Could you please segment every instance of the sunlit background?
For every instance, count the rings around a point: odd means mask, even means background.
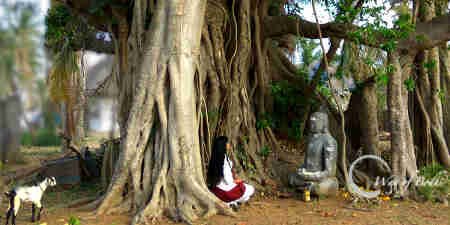
[[[5,152],[4,149],[21,144],[23,146],[60,146],[60,139],[57,134],[64,131],[63,108],[51,100],[48,89],[47,79],[52,62],[52,57],[45,47],[44,35],[46,30],[45,23],[45,17],[50,6],[50,1],[44,0],[2,0],[0,4],[0,125],[0,152]],[[86,109],[83,113],[85,118],[84,125],[87,131],[105,137],[110,137],[116,135],[117,127],[114,116],[115,108],[111,91],[99,94],[86,99]],[[94,90],[103,79],[110,75],[113,61],[111,56],[82,51],[80,55],[83,63],[82,69],[86,78],[86,90]]]

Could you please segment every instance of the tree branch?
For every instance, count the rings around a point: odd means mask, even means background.
[[[416,31],[409,36],[406,40],[403,40],[398,43],[398,48],[401,50],[411,50],[409,49],[419,50],[428,49],[444,42],[450,40],[450,14],[447,14],[437,17],[430,21],[424,22],[420,22],[416,24]],[[299,17],[287,16],[271,16],[264,19],[264,33],[266,38],[281,36],[287,34],[300,35],[307,38],[318,39],[319,35],[314,23],[305,20]],[[329,23],[321,24],[320,28],[322,32],[322,36],[325,38],[329,37],[340,38],[351,41],[355,41],[351,37],[350,33],[362,28],[356,25],[332,22]],[[363,37],[360,43],[372,47],[379,48],[386,40],[381,33],[376,33],[371,37],[375,37],[374,41],[367,38]]]

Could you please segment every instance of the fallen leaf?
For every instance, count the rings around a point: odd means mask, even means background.
[[[353,217],[357,217],[357,214],[353,212],[351,216]]]
[[[332,212],[325,212],[321,215],[324,217],[332,217],[336,216],[336,214]]]

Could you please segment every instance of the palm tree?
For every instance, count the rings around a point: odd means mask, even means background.
[[[2,128],[0,131],[0,146],[7,146],[1,151],[0,159],[4,163],[9,159],[13,159],[17,158],[17,151],[19,147],[21,134],[20,127],[20,120],[23,115],[23,108],[20,95],[24,94],[29,96],[33,96],[25,91],[33,91],[33,82],[35,78],[35,73],[38,66],[38,41],[37,37],[39,32],[36,28],[36,21],[33,19],[36,13],[36,8],[34,4],[19,2],[5,2],[0,5],[4,13],[0,18],[0,56],[0,96],[0,124]],[[29,100],[28,104],[38,101]]]

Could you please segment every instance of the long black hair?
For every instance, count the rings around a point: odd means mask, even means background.
[[[228,142],[228,138],[225,136],[218,136],[214,141],[213,147],[207,173],[207,183],[209,188],[212,188],[216,186],[220,181],[223,176],[223,169],[224,161],[226,153],[226,145]]]

